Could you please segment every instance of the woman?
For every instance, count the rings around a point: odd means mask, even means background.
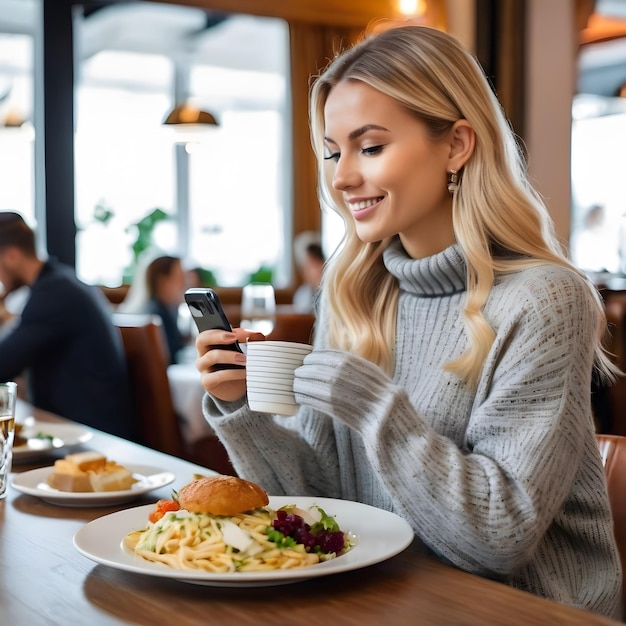
[[[303,281],[294,293],[292,303],[294,310],[300,313],[315,313],[315,305],[326,259],[322,248],[320,234],[310,231],[306,231],[299,234],[294,241],[294,254],[297,266]]]
[[[119,312],[130,313],[148,313],[160,316],[170,358],[170,363],[176,363],[181,351],[185,346],[185,339],[179,329],[178,324],[178,313],[179,305],[183,302],[186,285],[186,278],[181,259],[175,256],[165,255],[160,255],[156,257],[146,257],[138,267],[131,289],[126,299],[118,308]]]
[[[245,375],[235,370],[215,371],[215,364],[245,360],[215,346],[246,338],[248,333],[205,332],[197,338],[198,365],[206,391],[204,413],[225,444],[238,474],[261,483],[270,493],[310,494],[356,500],[395,512],[411,522],[417,536],[434,555],[462,569],[558,601],[617,618],[622,582],[603,470],[595,440],[589,394],[593,365],[607,378],[615,375],[599,343],[605,324],[601,302],[592,286],[564,257],[553,234],[546,209],[528,181],[512,132],[477,62],[448,35],[425,27],[410,26],[389,30],[364,41],[335,60],[314,84],[311,102],[312,139],[320,165],[321,199],[341,214],[347,227],[343,244],[328,263],[323,280],[316,348],[297,372],[294,389],[300,409],[293,421],[251,413],[245,402]]]

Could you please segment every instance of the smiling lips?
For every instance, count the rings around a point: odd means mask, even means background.
[[[373,198],[349,200],[347,201],[352,211],[355,216],[360,213],[376,205],[383,200],[383,196]]]

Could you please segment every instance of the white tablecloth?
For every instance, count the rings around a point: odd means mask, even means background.
[[[200,383],[200,374],[192,363],[181,363],[168,366],[167,370],[174,408],[182,420],[182,430],[184,438],[188,443],[192,443],[205,436],[215,433],[203,416],[201,406],[202,398],[205,392]]]

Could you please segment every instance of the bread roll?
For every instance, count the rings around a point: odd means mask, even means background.
[[[178,502],[181,508],[191,512],[228,516],[265,506],[270,502],[267,493],[259,486],[254,483],[237,477],[222,475],[206,477],[195,480],[181,488],[178,493]]]
[[[126,468],[114,462],[108,461],[102,471],[95,472],[93,471],[88,471],[89,478],[91,483],[92,490],[95,492],[100,492],[117,491],[130,489],[136,481],[132,476],[131,472]]]

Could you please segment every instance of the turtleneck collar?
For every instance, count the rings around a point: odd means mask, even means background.
[[[411,259],[404,250],[400,241],[396,239],[383,253],[383,259],[385,266],[390,273],[398,279],[401,290],[425,297],[433,297],[466,291],[466,263],[458,245],[453,245],[439,253],[422,259]]]

